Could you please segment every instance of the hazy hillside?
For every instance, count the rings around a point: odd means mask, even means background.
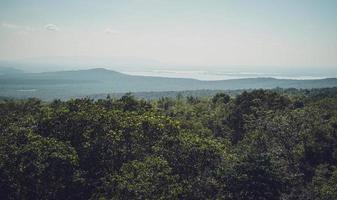
[[[337,79],[333,78],[316,80],[296,80],[265,78],[254,78],[214,81],[202,81],[194,79],[178,78],[170,78],[129,75],[101,68],[97,68],[88,70],[49,72],[39,73],[22,73],[21,71],[9,68],[3,69],[4,73],[0,76],[0,96],[21,98],[26,97],[37,97],[47,100],[57,98],[65,99],[73,97],[106,93],[142,92],[161,91],[207,90],[224,90],[247,89],[253,89],[260,88],[267,89],[279,87],[284,88],[318,88],[333,87],[337,86]]]
[[[7,67],[0,67],[0,75],[7,75],[18,74],[23,73],[23,71],[15,68]]]

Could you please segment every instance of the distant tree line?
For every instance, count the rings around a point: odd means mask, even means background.
[[[251,92],[255,89],[249,89],[227,90],[209,90],[206,89],[202,90],[196,90],[174,91],[164,91],[142,92],[133,92],[132,94],[135,98],[139,99],[152,100],[157,100],[161,98],[166,97],[175,99],[179,96],[186,98],[188,97],[209,98],[219,93],[224,93],[232,97],[239,95],[244,92]],[[328,97],[333,97],[337,92],[337,87],[333,87],[329,88],[300,89],[292,88],[279,88],[269,89],[265,91],[270,91],[275,92],[282,95],[293,96],[300,97],[298,96],[313,97],[317,96],[317,98]],[[109,96],[115,98],[120,98],[127,93],[99,93],[101,94],[96,94],[84,96],[80,96],[76,98],[90,98],[95,100],[107,98],[105,97]]]

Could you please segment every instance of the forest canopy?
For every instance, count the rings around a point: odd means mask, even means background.
[[[85,98],[65,101],[57,100],[46,102],[34,98],[22,100],[4,99],[0,101],[0,199],[188,199],[322,199],[337,200],[337,96],[336,88],[309,90],[254,90],[233,96],[221,92],[211,97],[182,96],[152,100],[137,99],[129,93],[119,98],[108,98],[96,100]]]

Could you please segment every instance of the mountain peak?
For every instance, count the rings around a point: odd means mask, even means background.
[[[92,68],[90,69],[85,70],[81,70],[79,71],[84,71],[93,73],[104,74],[109,74],[109,75],[113,74],[124,75],[124,74],[117,71],[112,70],[104,68]]]
[[[101,71],[106,72],[107,71],[111,72],[112,71],[105,68],[91,68],[93,69],[88,69],[88,71]]]

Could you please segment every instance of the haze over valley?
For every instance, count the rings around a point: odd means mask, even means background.
[[[62,71],[50,72],[28,73],[12,68],[0,68],[0,90],[0,96],[5,97],[25,98],[32,97],[40,98],[45,100],[60,99],[66,99],[79,97],[92,96],[99,94],[106,94],[134,92],[152,92],[175,91],[198,90],[228,90],[259,89],[288,88],[307,89],[316,88],[337,87],[337,78],[309,79],[279,79],[267,77],[239,78],[241,79],[234,78],[226,80],[200,80],[189,78],[169,78],[152,76],[130,75],[102,68],[97,68],[84,70]]]

